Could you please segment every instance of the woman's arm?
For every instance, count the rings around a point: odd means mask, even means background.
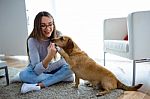
[[[39,62],[40,64],[40,58],[39,53],[37,47],[37,43],[36,45],[35,39],[31,38],[29,38],[28,41],[27,45],[28,43],[27,47],[28,45],[29,54],[28,52],[29,56],[30,63],[33,67],[34,69],[35,67]]]
[[[30,62],[32,66],[32,67],[36,73],[36,74],[40,74],[44,72],[48,67],[50,65],[48,65],[56,53],[56,49],[52,47],[54,46],[50,45],[49,44],[48,49],[46,46],[45,49],[43,48],[42,47],[43,51],[41,52],[39,52],[38,48],[40,45],[40,43],[33,38],[29,38],[31,39],[28,39],[29,56]],[[46,54],[45,58],[41,59],[40,58],[40,53],[45,54]]]
[[[42,63],[43,63],[44,68],[47,68],[49,63],[54,57],[56,54],[56,49],[54,43],[51,43],[48,47],[48,49],[47,47],[48,52],[47,56],[43,59]]]

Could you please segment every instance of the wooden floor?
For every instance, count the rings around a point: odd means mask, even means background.
[[[146,76],[147,78],[146,77],[144,81],[142,78],[142,83],[143,83],[145,84],[143,88],[142,88],[138,91],[125,91],[123,95],[122,95],[117,99],[150,99],[150,85],[149,87],[150,83],[150,72],[149,75]],[[7,61],[7,63],[9,67],[22,68],[28,65],[28,62],[27,57],[20,57],[22,58],[18,57],[7,57],[0,60],[2,60]],[[137,83],[140,83],[141,82],[140,79],[136,79],[140,81],[137,81]],[[142,72],[137,73],[143,75],[145,74]],[[150,67],[150,64],[147,65]],[[141,66],[136,66],[139,67]],[[149,71],[148,69],[147,71]],[[119,66],[119,63],[118,64]]]

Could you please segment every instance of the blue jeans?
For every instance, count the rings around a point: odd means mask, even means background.
[[[39,75],[36,74],[30,66],[28,66],[25,70],[21,71],[19,75],[21,80],[26,83],[34,84],[37,83],[43,83],[45,87],[47,87],[54,84],[64,80],[68,78],[73,77],[73,73],[69,68],[69,66],[65,64],[66,65],[62,65],[60,68],[49,73],[43,73]]]

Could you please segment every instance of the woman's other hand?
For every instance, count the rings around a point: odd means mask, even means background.
[[[55,56],[57,51],[55,47],[55,44],[54,43],[50,43],[50,44],[47,49],[48,51],[48,56],[53,57]]]
[[[57,51],[55,47],[55,44],[54,43],[50,43],[50,44],[47,49],[48,51],[47,55],[43,61],[42,62],[44,67],[47,68],[49,63],[54,57],[55,56]]]

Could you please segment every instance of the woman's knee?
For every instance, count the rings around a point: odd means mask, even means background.
[[[36,80],[34,80],[35,78],[33,74],[33,73],[30,72],[26,70],[22,71],[21,71],[19,75],[21,80],[24,82],[28,83],[32,83]]]
[[[21,71],[19,74],[21,80],[25,78],[26,78],[26,71]]]
[[[27,71],[23,70],[25,71],[21,71],[19,75],[21,80],[24,82],[26,82],[28,74]]]

